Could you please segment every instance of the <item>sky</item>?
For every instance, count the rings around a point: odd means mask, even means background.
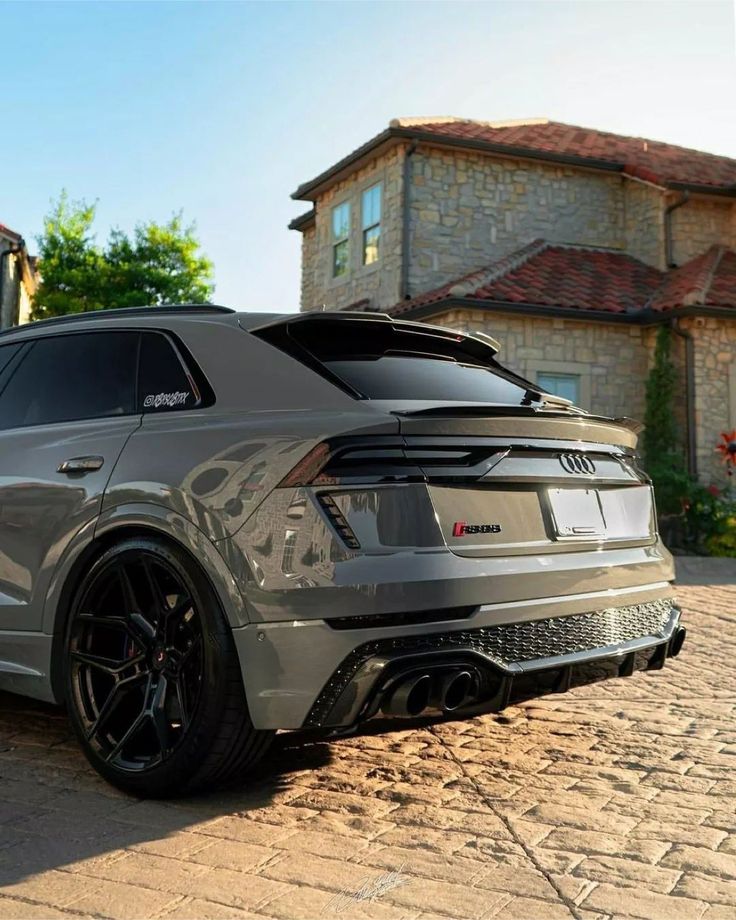
[[[72,199],[98,202],[98,240],[103,243],[111,226],[130,231],[139,221],[165,221],[176,211],[195,224],[204,250],[215,263],[216,301],[239,309],[293,311],[299,304],[300,233],[287,230],[288,221],[310,207],[289,197],[294,189],[385,128],[393,116],[452,115],[485,120],[542,117],[671,142],[736,157],[736,32],[733,0],[530,2],[425,2],[276,2],[12,2],[0,2],[0,54],[4,88],[0,105],[0,221],[25,236],[32,252],[50,203],[65,188]]]

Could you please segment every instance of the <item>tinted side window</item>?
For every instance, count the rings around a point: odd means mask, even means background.
[[[0,374],[1,376],[10,362],[17,353],[22,343],[14,343],[11,344],[0,346]]]
[[[135,332],[112,332],[65,335],[43,338],[32,343],[0,396],[0,427],[7,428],[130,414],[135,411],[135,374],[139,335]]]
[[[167,411],[181,409],[192,409],[200,403],[199,391],[169,339],[161,333],[144,333],[141,347],[138,396],[140,409],[145,412]]]

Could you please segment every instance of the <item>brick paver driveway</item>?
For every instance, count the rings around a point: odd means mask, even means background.
[[[680,589],[690,633],[682,658],[661,673],[585,688],[472,721],[334,741],[298,744],[284,735],[261,778],[240,790],[169,804],[141,802],[117,794],[89,770],[70,737],[66,719],[56,710],[0,694],[0,917],[225,918],[490,918],[509,920],[636,918],[731,920],[736,916],[736,585],[713,584]]]

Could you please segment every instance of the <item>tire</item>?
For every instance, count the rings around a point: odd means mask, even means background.
[[[153,537],[123,539],[100,555],[87,571],[72,601],[64,647],[65,695],[72,726],[91,765],[110,783],[140,797],[168,797],[187,794],[238,779],[266,753],[274,732],[254,729],[249,715],[237,655],[230,630],[217,598],[204,573],[185,551],[164,539]]]

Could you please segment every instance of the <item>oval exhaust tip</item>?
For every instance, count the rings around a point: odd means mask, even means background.
[[[449,712],[456,710],[466,701],[471,692],[473,682],[472,675],[467,671],[460,671],[446,678],[443,684],[441,699],[441,705],[443,710]]]
[[[422,675],[402,681],[393,692],[387,704],[383,708],[386,713],[394,715],[407,716],[418,716],[426,709],[429,703],[432,681],[427,673]]]

